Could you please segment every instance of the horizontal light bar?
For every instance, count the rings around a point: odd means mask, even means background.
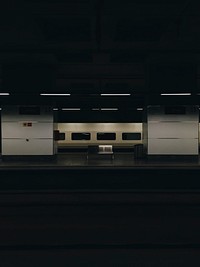
[[[117,108],[92,108],[92,110],[97,111],[115,111],[119,109]]]
[[[130,96],[131,94],[130,93],[124,94],[121,93],[120,95],[120,93],[116,94],[112,93],[114,94],[110,94],[102,93],[101,96]]]
[[[53,108],[53,111],[58,111],[58,108]]]
[[[7,96],[11,94],[8,93],[0,93],[0,96]]]
[[[75,111],[82,110],[80,108],[62,108],[63,111]]]
[[[137,108],[138,111],[143,111],[143,108]]]
[[[42,93],[39,95],[44,96],[69,96],[72,94],[66,93]]]
[[[99,110],[106,111],[111,111],[118,110],[118,108],[102,108]]]
[[[160,95],[165,96],[187,96],[192,94],[190,93],[163,93]]]

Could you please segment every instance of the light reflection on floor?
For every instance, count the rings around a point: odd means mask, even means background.
[[[113,159],[107,155],[105,157],[101,155],[102,156],[94,156],[96,157],[91,156],[87,159],[87,153],[63,153],[57,155],[55,159],[49,161],[45,160],[24,160],[20,159],[12,160],[0,160],[0,167],[7,167],[11,166],[20,167],[25,167],[29,166],[34,167],[82,167],[115,167],[149,167],[154,166],[160,167],[164,166],[179,167],[200,167],[200,162],[199,157],[193,158],[188,158],[173,156],[166,159],[159,157],[151,158],[135,159],[133,154],[129,153],[115,153],[114,158]]]

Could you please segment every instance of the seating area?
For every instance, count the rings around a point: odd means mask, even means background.
[[[107,156],[111,157],[112,161],[114,159],[113,146],[111,145],[90,145],[92,146],[88,146],[87,157],[88,160],[90,158],[88,157],[103,156]]]
[[[98,158],[98,155],[109,155],[113,160],[116,153],[126,153],[130,154],[131,153],[134,157],[135,159],[139,159],[144,157],[144,151],[143,144],[134,144],[136,145],[129,146],[125,146],[107,145],[98,145],[78,146],[63,146],[58,148],[58,152],[59,154],[66,153],[72,153],[76,152],[81,153],[86,153],[88,160],[89,156],[90,156],[94,157],[96,155]]]

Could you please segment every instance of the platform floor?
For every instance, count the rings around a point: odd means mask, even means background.
[[[30,267],[41,266],[45,267],[66,266],[78,267],[83,266],[94,267],[128,267],[132,266],[149,267],[177,267],[200,266],[200,163],[199,158],[193,159],[172,157],[168,159],[134,159],[134,155],[116,153],[114,159],[101,157],[87,160],[86,153],[67,153],[58,155],[54,161],[23,160],[5,161],[0,161],[0,266],[13,266]]]
[[[140,159],[135,159],[133,153],[115,153],[113,158],[109,155],[104,155],[90,156],[88,159],[86,153],[67,153],[57,154],[55,159],[50,160],[42,159],[35,159],[27,157],[28,158],[23,159],[15,157],[14,159],[0,159],[0,169],[16,167],[19,168],[25,168],[29,167],[34,168],[71,168],[90,167],[94,168],[94,167],[98,168],[105,167],[114,168],[118,167],[123,168],[167,168],[200,168],[200,157],[193,157],[173,156],[169,156],[164,158],[156,156],[157,157],[148,157]]]
[[[195,158],[173,157],[166,159],[161,158],[149,159],[134,159],[134,155],[126,153],[124,154],[116,153],[113,160],[111,157],[92,157],[88,159],[86,153],[66,153],[64,154],[58,154],[54,160],[19,160],[21,159],[7,161],[3,160],[0,163],[0,191],[15,190],[41,190],[88,191],[124,191],[138,192],[155,191],[184,191],[200,192],[200,158]]]

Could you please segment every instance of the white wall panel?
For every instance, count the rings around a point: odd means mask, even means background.
[[[147,153],[150,155],[198,155],[199,145],[199,111],[197,106],[187,105],[183,106],[149,106],[147,110],[147,144]]]
[[[5,138],[53,138],[53,123],[44,122],[38,121],[34,121],[26,120],[28,121],[10,122],[3,122],[2,127],[2,137]],[[27,122],[31,122],[31,126],[24,126],[24,123],[27,124]]]
[[[148,142],[148,154],[151,155],[198,155],[198,139],[149,139]]]
[[[3,106],[1,114],[2,116],[2,155],[54,155],[55,150],[54,147],[53,133],[54,129],[53,116],[53,112],[52,107],[44,106]]]
[[[149,122],[148,125],[148,138],[198,138],[198,122],[178,121],[180,122]]]
[[[53,140],[51,139],[29,139],[27,142],[26,139],[4,139],[2,145],[2,155],[53,155]]]

